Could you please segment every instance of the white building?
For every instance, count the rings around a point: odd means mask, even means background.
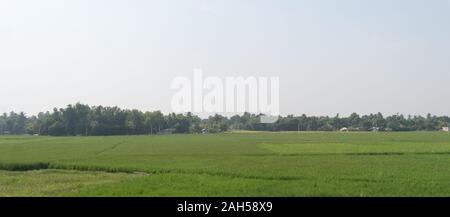
[[[444,132],[450,132],[449,129],[449,127],[443,127],[442,130]]]

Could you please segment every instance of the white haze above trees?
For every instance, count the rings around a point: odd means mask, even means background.
[[[365,114],[381,112],[386,115],[401,114],[421,114],[450,115],[449,85],[450,81],[450,2],[446,0],[397,0],[393,1],[355,0],[158,0],[149,1],[139,0],[122,1],[100,0],[1,0],[0,5],[0,113],[16,110],[32,115],[76,102],[82,102],[94,105],[116,105],[122,108],[135,108],[145,111],[160,110],[166,114],[171,112],[171,98],[175,91],[170,88],[171,81],[178,76],[191,76],[193,68],[203,68],[205,76],[280,77],[280,115],[292,114],[325,115],[333,116],[337,113],[347,116],[354,112]]]

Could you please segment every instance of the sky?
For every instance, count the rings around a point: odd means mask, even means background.
[[[171,87],[171,81],[178,76],[192,77],[194,69],[201,68],[205,76],[254,76],[275,76],[280,78],[280,114],[336,115],[348,115],[353,112],[365,114],[380,112],[388,115],[396,113],[450,115],[450,0],[212,0],[0,0],[0,112],[23,111],[30,115],[79,102],[95,105],[106,105],[140,109],[146,111],[160,110],[171,113],[171,98],[175,92]]]

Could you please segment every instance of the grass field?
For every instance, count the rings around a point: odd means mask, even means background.
[[[0,137],[0,196],[450,196],[450,134],[435,132],[380,133],[257,133],[246,132],[203,135],[125,136],[101,137],[52,137],[12,136]]]

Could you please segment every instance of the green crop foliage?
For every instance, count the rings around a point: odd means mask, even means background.
[[[450,196],[450,134],[435,132],[367,133],[312,132],[298,133],[258,133],[246,132],[203,135],[120,136],[102,137],[50,137],[10,136],[0,137],[0,196]]]

